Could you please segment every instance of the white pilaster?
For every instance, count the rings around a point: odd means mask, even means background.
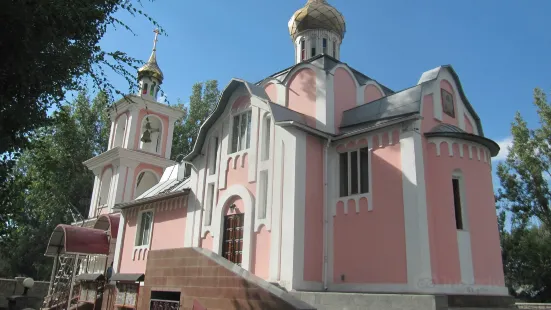
[[[401,157],[402,162],[404,213],[405,220],[408,285],[412,287],[417,285],[421,282],[432,281],[432,276],[428,227],[428,221],[424,172],[424,160],[422,150],[422,140],[420,134],[412,128],[420,128],[419,124],[411,124],[413,125],[406,129],[400,135]]]
[[[167,140],[165,154],[165,158],[170,159],[171,155],[172,145],[173,139],[173,135],[175,124],[173,123],[177,120],[172,117],[169,117],[168,131],[167,136]]]
[[[94,184],[91,201],[89,211],[89,213],[88,217],[90,218],[94,217],[95,213],[95,211],[98,201],[97,202],[98,197],[98,193],[100,189],[100,183],[101,183],[99,175],[95,175],[94,180]]]
[[[124,238],[125,228],[126,224],[125,217],[125,212],[120,212],[120,218],[118,232],[116,238],[117,238],[116,242],[116,246],[114,255],[113,272],[115,273],[119,273],[120,271],[120,264],[122,247],[124,244],[123,240]]]

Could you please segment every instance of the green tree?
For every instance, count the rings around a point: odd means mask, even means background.
[[[551,107],[543,91],[539,89],[534,89],[534,102],[540,122],[539,128],[529,129],[527,123],[517,111],[511,127],[512,143],[506,160],[498,164],[497,171],[501,187],[498,191],[497,198],[500,211],[499,222],[503,261],[506,283],[512,294],[522,299],[534,301],[551,301],[551,218],[549,181],[551,177]],[[510,227],[506,227],[506,215],[510,218]]]
[[[189,103],[189,108],[180,102],[176,106],[185,112],[184,116],[175,124],[171,157],[174,160],[181,155],[186,155],[190,153],[195,143],[201,126],[208,117],[213,111],[217,104],[220,96],[220,92],[218,88],[218,82],[215,80],[209,80],[204,83],[197,83],[193,85]]]
[[[86,218],[93,187],[93,174],[84,166],[82,162],[106,150],[108,138],[109,119],[104,111],[109,104],[108,96],[101,91],[91,102],[86,93],[80,93],[73,103],[59,107],[52,117],[50,124],[37,130],[33,138],[28,144],[11,175],[10,193],[13,201],[13,211],[8,221],[3,221],[5,234],[0,240],[0,250],[6,263],[0,267],[0,275],[5,276],[25,275],[40,279],[47,279],[51,266],[51,259],[45,258],[43,254],[52,231],[60,223],[69,223],[73,221],[73,214],[80,214]]]
[[[48,124],[47,111],[56,104],[62,102],[67,91],[80,90],[90,78],[97,89],[105,89],[110,97],[115,93],[119,93],[107,79],[107,73],[114,72],[121,75],[128,81],[130,89],[135,87],[135,70],[141,62],[120,51],[108,51],[101,48],[99,42],[110,26],[119,26],[131,30],[123,21],[116,18],[115,14],[120,11],[125,11],[134,16],[140,15],[150,20],[154,25],[158,26],[156,22],[143,12],[135,7],[133,3],[140,4],[140,0],[28,0],[26,1],[3,1],[0,13],[0,21],[2,54],[0,64],[0,204],[8,203],[7,189],[9,178],[8,173],[13,166],[20,151],[26,144],[34,131]]]
[[[526,122],[518,112],[511,127],[513,142],[506,160],[498,165],[497,172],[502,188],[498,192],[498,198],[503,202],[506,209],[525,220],[535,217],[547,228],[551,228],[551,211],[550,204],[551,194],[548,181],[551,177],[551,107],[544,93],[539,89],[534,90],[534,101],[540,121],[540,127],[533,130],[529,129]]]

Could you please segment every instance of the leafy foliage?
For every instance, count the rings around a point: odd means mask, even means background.
[[[10,176],[11,182],[9,188],[13,203],[7,213],[9,219],[2,219],[2,235],[0,235],[0,252],[3,256],[2,260],[8,263],[0,267],[0,275],[5,276],[27,275],[40,279],[47,279],[51,266],[51,259],[45,258],[43,254],[50,235],[57,224],[74,222],[73,214],[79,214],[86,218],[87,211],[93,187],[93,175],[81,162],[105,151],[108,139],[108,130],[110,122],[105,112],[109,102],[108,95],[101,91],[91,102],[86,93],[80,93],[74,102],[63,106],[52,116],[49,125],[39,129],[29,143]]]
[[[512,125],[511,129],[513,144],[506,160],[498,165],[497,174],[500,179],[502,189],[498,191],[498,198],[505,203],[505,207],[510,211],[519,216],[524,220],[535,217],[547,227],[551,227],[551,212],[550,203],[551,195],[548,182],[551,176],[551,107],[545,95],[540,89],[535,89],[534,94],[534,101],[540,121],[541,127],[534,130],[529,129],[526,122],[518,112]]]
[[[96,89],[106,90],[106,95],[112,98],[114,93],[119,93],[108,80],[106,70],[112,71],[123,76],[128,82],[131,89],[135,87],[135,70],[141,62],[120,51],[104,51],[98,44],[110,26],[118,26],[131,30],[125,23],[113,16],[120,11],[128,11],[132,16],[141,15],[157,26],[156,22],[143,12],[135,7],[133,3],[140,4],[140,0],[27,0],[23,1],[3,1],[0,17],[2,56],[0,60],[0,154],[0,201],[7,199],[5,182],[9,182],[8,172],[12,168],[21,149],[25,147],[34,131],[48,124],[47,111],[55,105],[63,101],[68,90],[81,90],[90,77]]]
[[[502,252],[506,283],[512,295],[528,301],[551,302],[551,218],[549,181],[551,177],[551,107],[544,93],[539,89],[534,90],[534,104],[537,108],[540,122],[540,127],[536,129],[529,129],[527,123],[519,113],[516,114],[511,127],[513,142],[506,160],[498,165],[497,174],[500,180],[501,187],[498,191],[497,197],[500,211],[499,222]],[[506,227],[506,220],[507,214],[510,218],[510,227]]]
[[[178,103],[177,107],[183,110],[185,114],[175,125],[171,157],[175,160],[182,155],[186,155],[190,153],[195,143],[201,126],[208,117],[213,111],[217,104],[220,96],[220,92],[218,88],[218,82],[215,80],[209,80],[204,83],[197,83],[192,86],[192,94],[190,97],[189,108],[182,103]]]

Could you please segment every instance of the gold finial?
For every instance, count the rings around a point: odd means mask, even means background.
[[[160,32],[158,28],[153,31],[155,34],[153,49],[153,51],[156,51],[156,47],[158,39],[158,36]]]

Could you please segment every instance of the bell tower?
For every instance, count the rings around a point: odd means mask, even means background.
[[[159,182],[165,168],[176,164],[170,159],[174,126],[177,120],[183,116],[183,111],[171,107],[157,101],[158,92],[163,81],[163,74],[157,63],[156,54],[159,31],[155,30],[155,36],[152,53],[147,62],[138,71],[138,77],[139,93],[128,95],[116,102],[108,111],[111,121],[110,137],[107,151],[83,163],[95,174],[94,186],[89,213],[89,218],[94,218],[101,214],[113,212],[113,206],[118,203],[134,200],[150,188]]]

